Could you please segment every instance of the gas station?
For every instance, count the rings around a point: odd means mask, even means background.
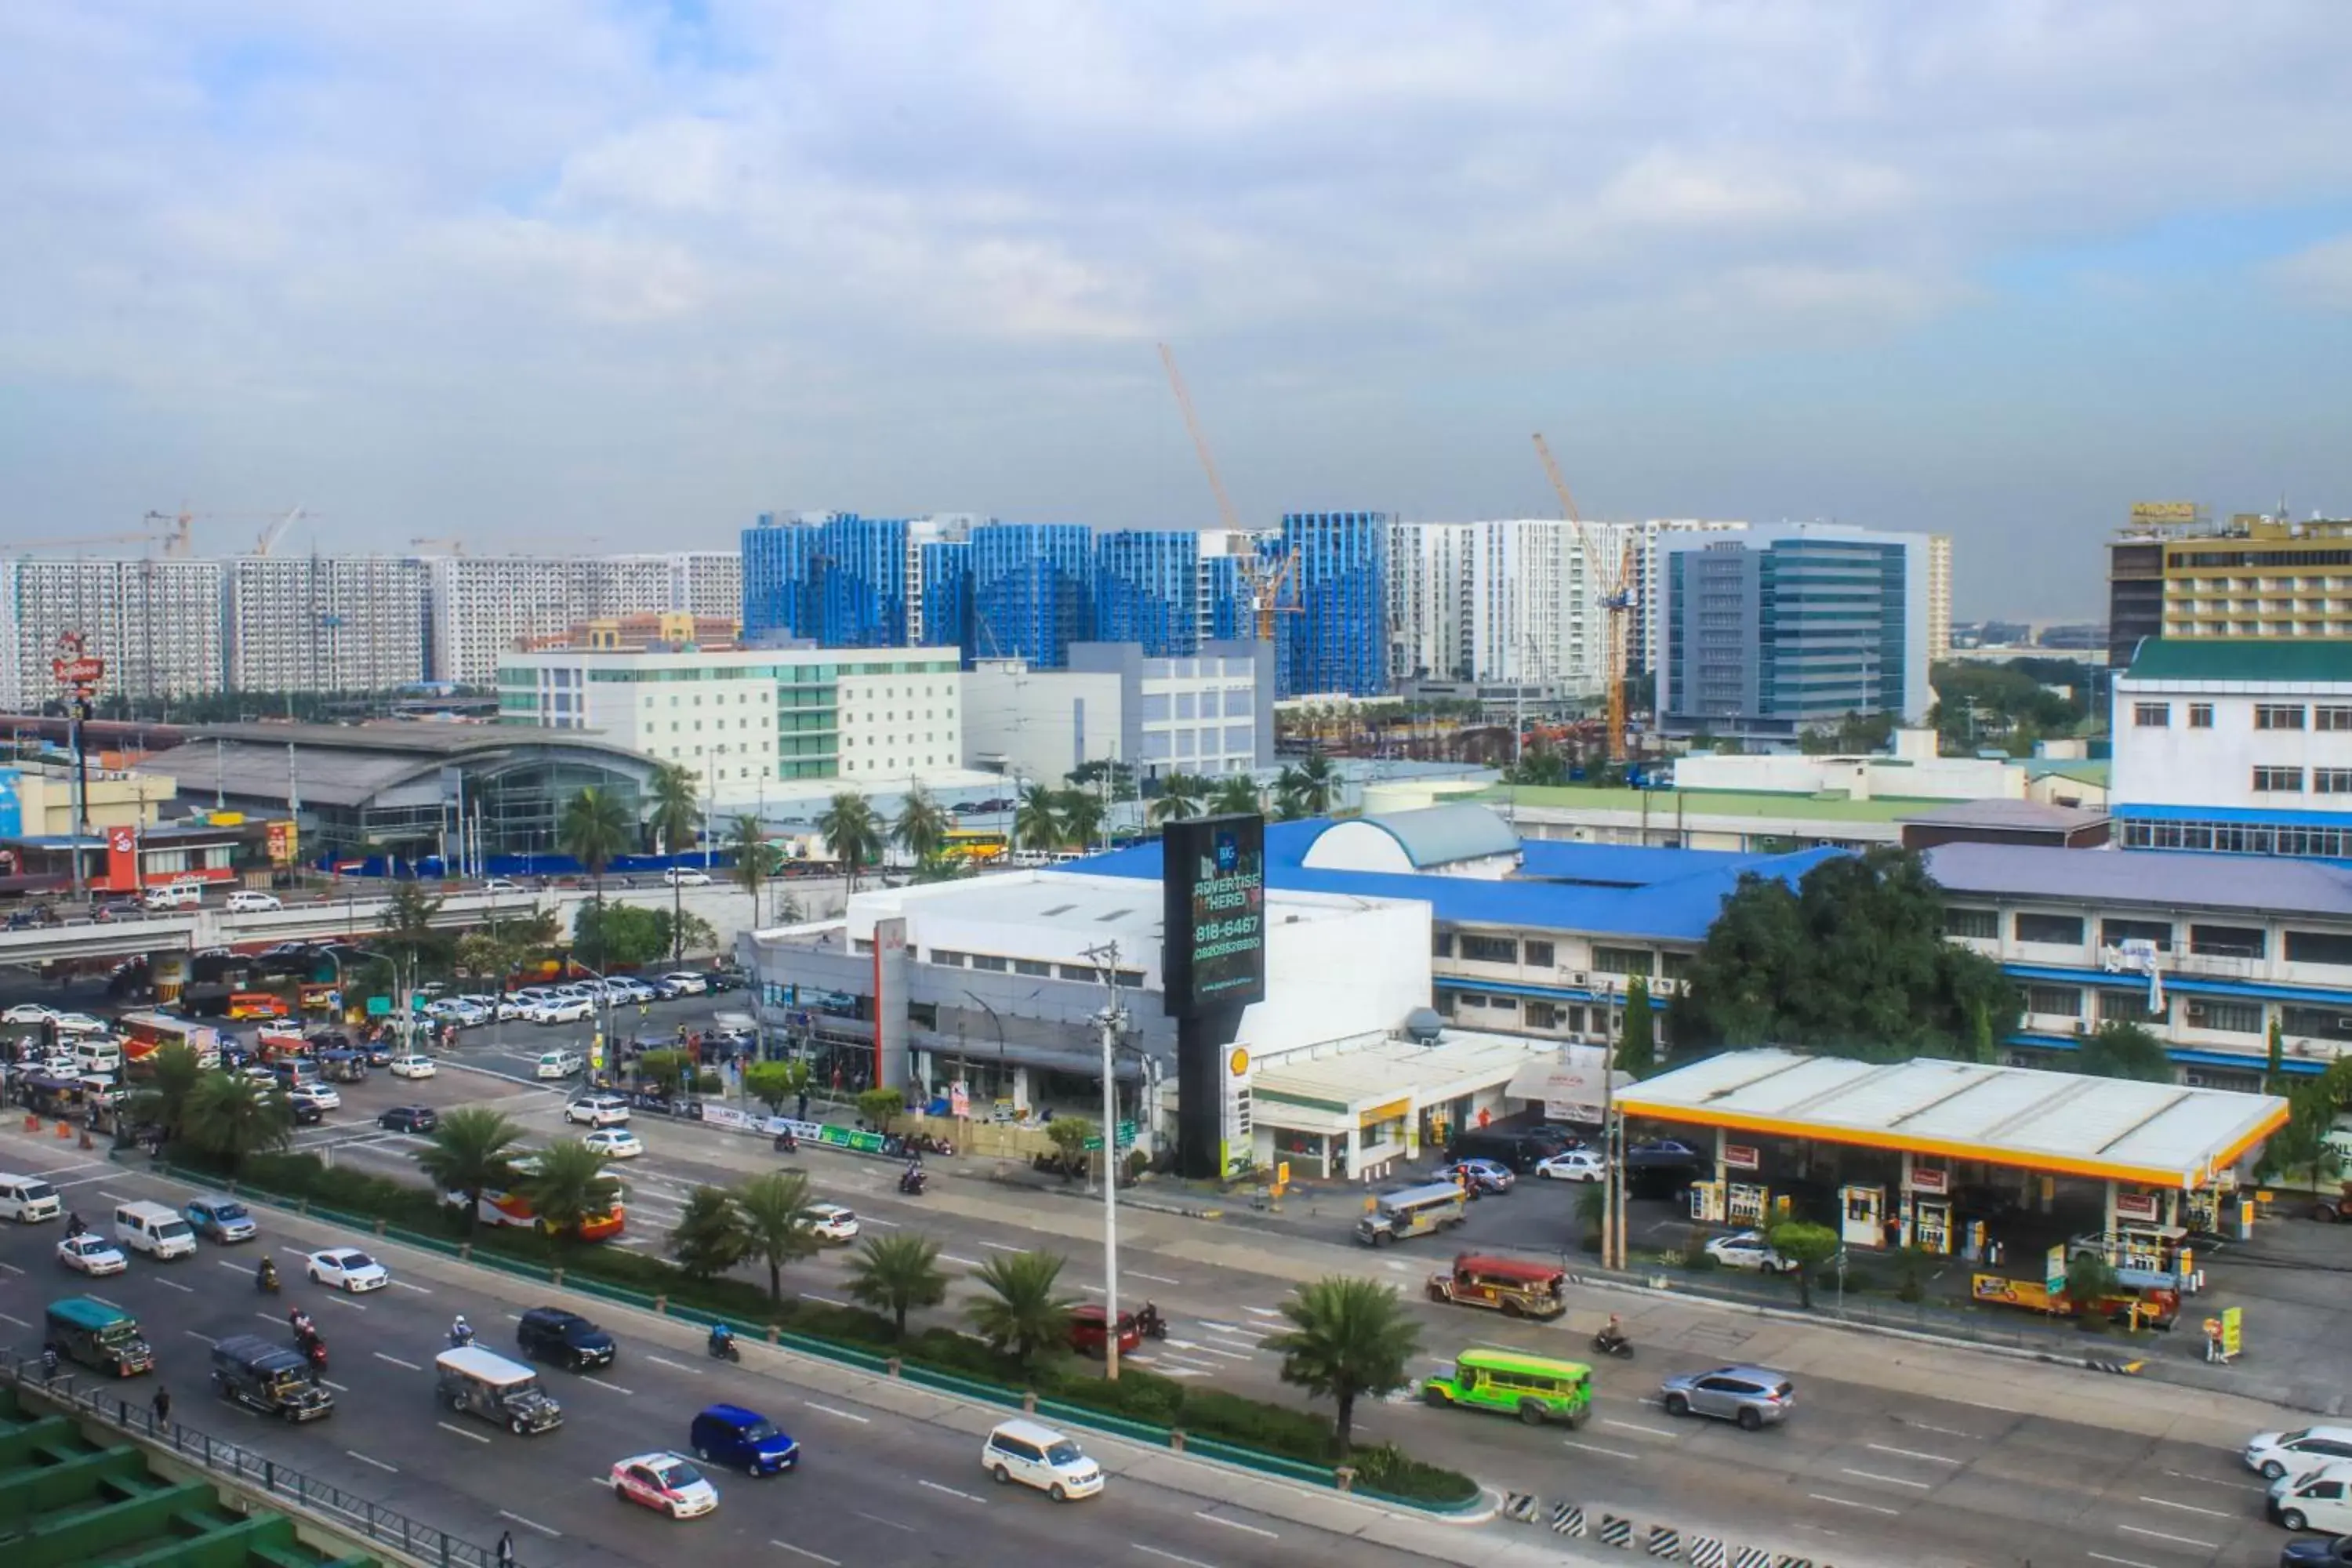
[[[1619,1090],[1616,1106],[1626,1118],[1682,1130],[1703,1171],[1689,1194],[1693,1219],[1717,1224],[1767,1225],[1788,1215],[1800,1191],[1821,1204],[1834,1194],[1835,1225],[1848,1248],[1912,1248],[1998,1268],[2011,1250],[2057,1237],[2063,1254],[2099,1250],[2127,1287],[2189,1291],[2198,1288],[2194,1237],[2244,1238],[2253,1225],[2251,1160],[2289,1113],[2281,1097],[1948,1060],[1872,1062],[1765,1048],[1725,1052]]]

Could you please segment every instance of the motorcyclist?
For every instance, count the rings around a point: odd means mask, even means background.
[[[461,1313],[454,1318],[449,1332],[450,1343],[456,1347],[463,1347],[471,1343],[475,1332]]]
[[[1138,1316],[1138,1330],[1148,1337],[1155,1337],[1165,1326],[1156,1303],[1147,1300]]]
[[[256,1275],[257,1289],[269,1291],[278,1290],[279,1282],[278,1271],[273,1259],[265,1257],[258,1263]]]
[[[298,1338],[306,1338],[315,1334],[315,1326],[305,1311],[298,1306],[289,1310],[289,1325]]]
[[[1595,1338],[1604,1348],[1612,1351],[1621,1348],[1630,1342],[1622,1328],[1621,1317],[1612,1312],[1607,1322]]]
[[[734,1335],[730,1326],[722,1321],[711,1326],[709,1337],[709,1349],[713,1355],[724,1356],[731,1350]]]

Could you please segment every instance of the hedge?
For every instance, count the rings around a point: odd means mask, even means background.
[[[478,1226],[468,1233],[464,1216],[430,1190],[379,1175],[326,1165],[310,1153],[249,1156],[234,1184],[285,1202],[361,1215],[434,1241],[468,1239],[475,1251],[561,1268],[586,1289],[600,1284],[667,1300],[668,1306],[762,1331],[770,1328],[866,1354],[892,1356],[917,1366],[1129,1420],[1173,1428],[1237,1447],[1318,1467],[1330,1465],[1336,1433],[1329,1416],[1175,1380],[1139,1367],[1124,1370],[1116,1383],[1094,1374],[1091,1365],[1064,1352],[1046,1357],[1032,1369],[970,1335],[935,1325],[898,1339],[891,1319],[862,1308],[797,1300],[775,1302],[761,1285],[733,1277],[690,1280],[673,1261],[626,1248],[572,1245],[519,1227]],[[1357,1448],[1350,1460],[1364,1488],[1403,1500],[1459,1507],[1478,1496],[1477,1483],[1457,1472],[1412,1459],[1389,1446]]]

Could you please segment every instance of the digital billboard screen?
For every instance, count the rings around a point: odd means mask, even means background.
[[[1181,1019],[1255,1002],[1265,998],[1265,949],[1264,818],[1255,814],[1171,820],[1163,834],[1163,996],[1166,1014]]]

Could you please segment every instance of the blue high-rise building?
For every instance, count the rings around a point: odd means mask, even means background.
[[[1204,641],[1252,640],[1256,635],[1251,592],[1242,574],[1240,556],[1210,555],[1202,559],[1199,580],[1201,638]]]
[[[869,519],[845,512],[809,519],[782,519],[764,513],[742,534],[744,634],[748,641],[788,637],[811,639],[824,647],[899,647],[908,645],[908,520]]]
[[[1285,697],[1314,693],[1380,694],[1386,689],[1385,554],[1390,516],[1381,512],[1322,512],[1284,515],[1277,554],[1293,560],[1292,589],[1285,600],[1297,604],[1297,612],[1279,615],[1276,625],[1278,695]]]
[[[918,545],[921,613],[919,644],[924,646],[959,648],[967,665],[971,658],[971,546],[967,541],[929,541]]]
[[[976,658],[1024,658],[1036,668],[1063,668],[1070,643],[1091,639],[1093,551],[1091,531],[1084,525],[989,522],[971,529],[970,540],[971,625],[970,655]]]
[[[1093,557],[1094,641],[1140,644],[1143,658],[1192,658],[1198,650],[1202,627],[1202,560],[1200,534],[1190,530],[1117,530],[1095,534]]]

